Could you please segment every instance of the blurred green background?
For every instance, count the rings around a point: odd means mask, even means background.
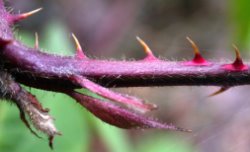
[[[185,36],[191,36],[197,43],[206,57],[218,60],[234,59],[230,43],[236,43],[244,55],[249,56],[250,40],[250,1],[246,0],[213,0],[209,1],[203,0],[157,0],[153,1],[147,0],[130,0],[126,1],[120,0],[76,0],[68,1],[64,0],[52,1],[14,0],[6,4],[14,8],[14,12],[24,12],[40,7],[45,8],[42,12],[19,24],[15,29],[17,38],[29,46],[34,47],[34,33],[38,32],[40,36],[40,46],[43,50],[53,54],[74,55],[74,44],[70,36],[72,32],[76,34],[88,55],[94,58],[137,59],[143,58],[144,54],[134,37],[138,35],[142,37],[160,57],[175,60],[179,60],[191,58],[191,48],[185,40]],[[231,91],[213,98],[205,97],[218,88],[207,87],[186,87],[142,88],[116,89],[120,91],[136,95],[159,105],[159,110],[150,114],[166,122],[172,122],[177,125],[195,130],[192,134],[154,130],[124,130],[113,127],[100,121],[66,95],[43,91],[26,87],[32,94],[36,95],[43,106],[50,109],[50,113],[56,120],[56,125],[63,135],[55,138],[54,152],[145,152],[159,152],[230,151],[249,151],[250,133],[248,129],[250,122],[246,116],[249,114],[250,105],[245,99],[249,98],[247,87]],[[32,135],[19,118],[18,108],[6,102],[0,102],[0,152],[41,152],[50,151],[46,137],[39,139]]]

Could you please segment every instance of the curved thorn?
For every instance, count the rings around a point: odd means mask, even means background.
[[[39,49],[39,37],[37,31],[35,34],[35,44],[34,48],[37,49]]]
[[[25,13],[21,14],[22,17],[26,18],[31,16],[35,14],[36,13],[37,13],[43,9],[44,8],[39,8],[37,9],[36,9],[32,11]]]
[[[76,55],[77,58],[82,59],[87,58],[85,54],[84,54],[81,46],[77,38],[73,32],[72,35],[72,36],[75,42],[76,46],[76,52],[77,50]]]
[[[157,59],[154,55],[149,47],[145,42],[146,41],[144,41],[138,36],[136,36],[136,38],[142,46],[143,47],[145,52],[147,55],[146,59]]]
[[[234,44],[232,44],[233,47],[235,51],[237,57],[240,57],[240,53],[238,47]]]
[[[249,68],[244,64],[240,54],[240,52],[237,46],[233,44],[231,45],[233,46],[236,56],[236,58],[232,65],[234,69],[239,70],[245,70]]]
[[[73,32],[72,35],[72,36],[75,42],[77,50],[81,50],[82,52],[82,48],[77,38]]]
[[[244,64],[240,54],[240,52],[236,45],[232,44],[233,47],[236,55],[236,58],[234,62],[230,64],[225,64],[223,67],[224,69],[234,71],[240,71],[247,70],[248,68],[248,66]]]
[[[186,39],[188,40],[192,47],[195,54],[195,55],[199,55],[200,53],[199,49],[197,45],[195,43],[191,38],[187,36]]]
[[[224,86],[222,87],[218,90],[208,96],[208,97],[212,97],[220,94],[228,90],[230,87]]]
[[[202,56],[200,52],[198,47],[192,39],[188,37],[185,38],[190,42],[190,43],[194,51],[195,56],[194,57],[192,61],[193,63],[201,65],[207,65],[210,63],[206,61]]]
[[[236,59],[235,62],[241,62],[243,64],[242,60],[239,49],[238,48],[235,44],[232,44],[233,47],[236,55]]]
[[[44,8],[39,8],[37,9],[36,9],[32,11],[24,13],[18,15],[12,16],[12,22],[17,22],[21,20],[25,19],[37,13],[43,9]]]

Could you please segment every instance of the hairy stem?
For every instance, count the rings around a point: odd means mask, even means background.
[[[73,83],[69,78],[73,75],[80,75],[88,78],[102,85],[109,87],[149,86],[161,86],[184,85],[206,85],[227,86],[244,85],[250,83],[250,71],[248,68],[243,70],[232,70],[224,68],[227,63],[214,62],[208,65],[198,64],[186,64],[186,62],[174,62],[155,59],[147,59],[139,61],[115,61],[101,60],[83,59],[81,60],[74,57],[64,57],[43,53],[38,49],[29,48],[16,40],[13,36],[10,26],[14,17],[15,21],[17,17],[6,12],[0,1],[0,15],[1,19],[0,30],[0,44],[1,48],[0,55],[1,61],[9,71],[18,81],[27,85],[45,89],[49,89],[51,84],[56,88],[61,88],[61,86],[66,86],[70,88],[74,88],[81,87]],[[41,80],[45,82],[46,86],[41,86],[40,84]],[[247,62],[246,64],[247,68],[249,65]],[[54,82],[59,81],[59,84]]]
[[[88,78],[96,82],[105,86],[112,87],[146,86],[161,86],[184,85],[207,85],[226,86],[245,85],[250,83],[250,71],[248,70],[239,71],[229,70],[223,68],[227,63],[215,63],[205,66],[194,65],[196,66],[185,65],[185,62],[174,62],[157,60],[147,61],[146,60],[140,61],[111,61],[89,60],[80,60],[70,57],[62,57],[44,54],[20,45],[19,43],[14,43],[5,48],[3,52],[5,59],[11,62],[11,66],[16,67],[16,70],[11,68],[11,71],[17,79],[19,81],[25,83],[26,81],[26,85],[35,85],[36,81],[41,79],[49,85],[51,84],[55,85],[55,80],[61,79],[58,87],[62,86],[75,87],[79,87],[81,86],[76,86],[70,82],[68,78],[72,75],[80,75]],[[23,71],[17,73],[18,68],[23,69]],[[26,76],[32,74],[32,78]],[[246,63],[247,67],[250,64]],[[27,79],[31,80],[33,81],[27,81]]]
[[[60,134],[54,126],[53,119],[41,106],[34,96],[22,89],[18,83],[21,83],[29,86],[51,91],[61,92],[70,96],[96,116],[105,122],[118,127],[127,129],[138,128],[155,128],[189,132],[190,130],[177,127],[171,124],[161,122],[141,115],[141,113],[156,109],[155,105],[147,103],[140,99],[127,95],[115,92],[102,86],[111,87],[152,86],[173,86],[192,85],[196,86],[201,85],[209,85],[222,86],[222,89],[212,95],[214,95],[224,91],[233,86],[250,84],[250,63],[243,63],[238,50],[235,46],[236,56],[236,60],[232,63],[207,61],[201,55],[198,48],[190,38],[187,38],[194,50],[195,56],[191,61],[173,61],[161,60],[155,57],[153,53],[144,41],[138,37],[137,38],[144,48],[147,55],[143,60],[135,61],[117,61],[88,59],[82,50],[80,45],[74,34],[73,37],[77,46],[77,52],[75,56],[66,57],[44,53],[38,48],[38,43],[36,43],[35,48],[29,48],[14,38],[11,27],[14,23],[31,15],[42,9],[38,9],[27,13],[16,15],[11,14],[5,10],[2,0],[0,0],[0,94],[0,98],[10,99],[16,104],[20,111],[21,118],[29,129],[30,127],[24,115],[29,116],[31,122],[36,129],[46,134],[49,138],[51,148],[54,136]],[[103,97],[106,100],[101,100],[81,94],[75,90],[77,88],[84,88]]]

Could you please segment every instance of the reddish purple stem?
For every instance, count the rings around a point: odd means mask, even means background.
[[[4,10],[3,5],[0,5],[0,41],[1,47],[0,56],[1,60],[12,74],[18,81],[27,85],[50,90],[53,85],[56,91],[63,86],[70,88],[77,88],[81,86],[72,83],[69,77],[73,75],[80,75],[90,79],[102,85],[110,87],[148,86],[160,86],[183,85],[208,85],[225,86],[244,85],[250,83],[249,63],[245,64],[246,68],[238,70],[228,70],[223,68],[227,63],[214,62],[208,65],[185,65],[186,62],[176,62],[156,60],[128,61],[89,60],[80,60],[73,57],[64,57],[42,53],[37,49],[29,48],[14,39],[10,25],[10,14]],[[6,45],[6,41],[10,41],[9,40],[13,41]],[[45,83],[41,85],[41,80]],[[32,78],[28,76],[32,74]]]
[[[222,89],[212,95],[217,94],[233,86],[250,84],[250,71],[249,69],[250,63],[243,63],[236,46],[236,61],[233,63],[207,61],[196,51],[194,60],[188,61],[168,61],[155,58],[151,50],[147,50],[152,56],[140,61],[120,61],[98,60],[75,57],[65,57],[43,53],[39,49],[29,48],[14,38],[11,27],[13,20],[20,20],[17,16],[10,14],[4,8],[2,0],[0,0],[0,66],[18,82],[28,86],[53,91],[65,93],[75,99],[96,116],[107,123],[123,128],[155,128],[182,131],[190,131],[168,124],[164,124],[136,113],[128,108],[120,106],[124,105],[145,111],[154,109],[154,105],[146,104],[140,99],[112,91],[104,87],[156,86],[191,85],[197,86],[200,85],[209,85],[222,86]],[[53,123],[52,118],[48,115],[46,111],[36,109],[42,108],[31,94],[25,93],[21,111],[29,114],[34,126],[49,136],[51,148],[54,135],[59,134]],[[109,101],[104,101],[75,92],[75,88],[85,88],[105,98],[121,104],[119,105]],[[18,102],[20,97],[20,94],[11,100]],[[197,49],[194,43],[190,40],[194,48]],[[50,118],[45,120],[44,115]],[[24,114],[21,113],[22,119]],[[47,124],[45,126],[39,124]],[[9,84],[2,84],[7,86]]]

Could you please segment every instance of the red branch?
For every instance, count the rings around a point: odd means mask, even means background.
[[[208,65],[201,65],[197,64],[191,65],[187,65],[185,61],[175,62],[170,61],[154,60],[128,61],[115,61],[86,59],[80,60],[73,57],[63,57],[42,53],[37,50],[30,48],[28,48],[16,41],[11,42],[13,43],[7,45],[2,51],[2,59],[9,62],[5,64],[10,67],[11,71],[19,81],[28,85],[39,87],[36,83],[42,79],[48,86],[48,91],[51,85],[55,85],[55,79],[61,82],[57,83],[58,87],[65,86],[72,88],[81,87],[72,83],[70,79],[71,75],[80,75],[88,78],[102,85],[112,87],[147,86],[161,86],[184,85],[207,85],[226,86],[245,85],[250,83],[249,63],[245,64],[243,69],[241,68],[235,68],[233,64],[214,62]],[[32,75],[32,78],[28,78],[27,75]],[[21,71],[17,69],[22,69]]]
[[[147,55],[144,60],[134,61],[120,61],[98,60],[90,59],[84,54],[78,41],[74,35],[73,36],[77,46],[77,51],[75,56],[69,57],[47,54],[40,51],[37,42],[35,48],[29,48],[15,39],[12,32],[11,25],[20,20],[27,17],[40,10],[40,9],[24,14],[15,15],[11,14],[5,10],[2,0],[0,0],[0,65],[18,82],[29,86],[47,90],[65,93],[78,101],[82,105],[95,115],[104,121],[122,128],[157,128],[174,130],[189,131],[184,129],[178,128],[172,125],[161,123],[150,118],[147,118],[131,110],[131,107],[140,112],[145,112],[155,108],[154,104],[149,104],[140,99],[119,93],[114,92],[102,86],[111,87],[151,86],[196,85],[208,85],[223,86],[222,92],[232,86],[250,84],[250,71],[249,69],[250,63],[243,63],[237,48],[235,46],[236,55],[236,59],[233,63],[217,62],[208,61],[203,58],[194,42],[188,38],[189,42],[191,43],[195,53],[195,57],[190,61],[180,61],[176,62],[170,61],[166,61],[156,58],[145,42],[139,38],[137,38],[144,48]],[[42,110],[41,106],[33,106],[34,101],[38,105],[38,101],[27,92],[23,91],[22,105],[20,109],[21,113],[25,112],[30,116],[34,126],[39,130],[44,132],[49,136],[51,148],[54,134],[58,134],[56,128],[48,128],[53,123],[51,119],[45,120],[33,118],[34,112],[40,109],[36,115],[41,117],[48,114]],[[110,101],[103,101],[80,94],[73,90],[77,88],[85,88],[101,96]],[[9,99],[16,103],[21,98],[17,95]],[[36,109],[30,112],[30,106]],[[46,121],[47,126],[40,126]],[[2,83],[3,86],[8,84]]]

